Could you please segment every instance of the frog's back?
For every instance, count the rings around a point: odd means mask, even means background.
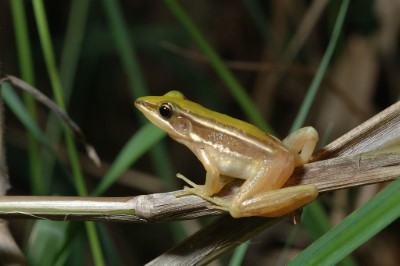
[[[235,144],[243,147],[243,145],[251,149],[261,149],[265,152],[274,152],[278,151],[286,152],[287,148],[276,138],[268,134],[257,127],[251,124],[233,117],[210,110],[196,103],[186,100],[183,107],[181,106],[182,110],[186,110],[185,114],[192,122],[192,126],[195,127],[194,132],[200,132],[204,131],[201,137],[201,139],[213,138],[210,141],[214,143],[219,143],[231,147]]]
[[[162,96],[149,96],[145,98],[152,102],[168,102],[173,103],[176,114],[180,116],[185,117],[191,122],[192,130],[192,137],[190,141],[197,142],[195,141],[216,145],[227,150],[236,151],[242,153],[247,153],[249,149],[254,152],[258,150],[268,153],[275,153],[280,151],[283,153],[288,152],[287,148],[276,138],[268,134],[257,127],[251,124],[224,114],[219,113],[211,110],[187,99],[183,94],[178,91],[171,91]],[[177,136],[176,140],[185,143],[185,139],[179,139]]]

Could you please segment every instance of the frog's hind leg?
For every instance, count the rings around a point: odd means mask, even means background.
[[[261,193],[256,196],[244,201],[239,205],[235,206],[235,208],[230,210],[231,215],[234,217],[261,216],[266,217],[278,217],[290,213],[312,201],[318,196],[318,189],[313,185],[299,185],[301,186],[296,186],[273,190]]]

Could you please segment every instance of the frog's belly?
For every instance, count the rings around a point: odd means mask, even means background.
[[[255,175],[258,170],[261,161],[266,159],[264,158],[259,158],[259,160],[243,155],[237,154],[239,155],[223,153],[217,156],[213,156],[213,162],[217,167],[221,175],[225,175],[228,176],[242,179],[246,179],[250,177]]]

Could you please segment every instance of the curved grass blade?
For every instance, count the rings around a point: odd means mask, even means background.
[[[395,181],[385,189],[379,193],[362,207],[358,209],[329,231],[322,237],[313,243],[290,262],[289,265],[335,265],[345,257],[380,231],[394,221],[400,217],[400,210],[399,206],[400,198],[400,180]]]
[[[98,196],[108,189],[129,166],[136,160],[141,156],[151,147],[157,142],[167,135],[165,132],[159,129],[152,124],[148,123],[148,124],[144,126],[138,131],[131,138],[125,145],[116,158],[111,167],[100,183],[91,195]]]
[[[5,78],[0,79],[0,82],[9,82],[18,88],[28,93],[33,96],[36,100],[40,102],[51,110],[61,118],[69,127],[78,139],[81,141],[85,148],[88,156],[96,165],[100,165],[100,160],[93,146],[89,144],[86,140],[85,136],[79,126],[71,119],[67,113],[63,111],[60,107],[44,94],[29,84],[22,80],[16,77],[10,75],[6,75]]]
[[[17,95],[11,87],[10,83],[0,83],[1,88],[1,92],[4,100],[6,104],[7,104],[14,114],[33,136],[47,148],[54,153],[54,151],[45,135],[40,129],[37,125],[24,106]]]

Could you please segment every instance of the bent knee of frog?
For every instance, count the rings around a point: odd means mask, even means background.
[[[238,206],[231,206],[229,210],[230,215],[234,218],[239,218],[244,217],[240,207]]]
[[[307,185],[308,189],[309,196],[311,200],[313,200],[317,198],[319,194],[319,192],[318,188],[314,185]]]

